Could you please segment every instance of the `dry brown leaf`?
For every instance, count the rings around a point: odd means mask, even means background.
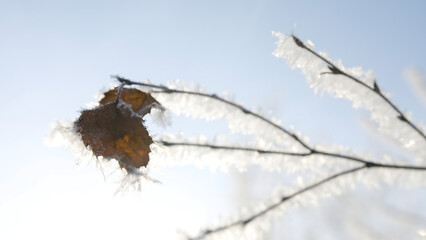
[[[102,156],[106,159],[116,159],[121,167],[130,172],[133,168],[139,168],[148,164],[149,160],[150,145],[153,141],[145,127],[141,116],[151,111],[152,103],[158,103],[153,97],[148,94],[135,89],[123,89],[120,98],[128,104],[132,105],[132,109],[121,102],[115,102],[115,89],[105,93],[105,97],[100,102],[101,106],[91,110],[84,110],[79,118],[75,123],[77,131],[81,136],[84,144],[90,147],[96,157]],[[132,111],[139,111],[141,115],[135,115]]]
[[[133,111],[143,116],[151,111],[152,106],[157,105],[159,106],[159,103],[148,93],[143,92],[139,90],[131,88],[123,88],[121,91],[120,97],[119,99],[132,106]],[[117,88],[108,91],[104,93],[104,97],[98,102],[102,105],[112,102],[116,99]]]

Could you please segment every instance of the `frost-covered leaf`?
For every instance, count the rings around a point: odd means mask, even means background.
[[[123,88],[121,92],[119,99],[126,103],[131,105],[133,111],[143,116],[149,112],[153,106],[159,106],[159,103],[148,93],[143,92],[139,90],[131,88]],[[102,105],[112,102],[116,99],[117,88],[108,91],[104,93],[104,97],[98,102]]]
[[[74,124],[77,131],[80,134],[84,144],[90,147],[94,155],[98,157],[102,156],[105,159],[116,159],[121,167],[129,171],[135,168],[139,168],[148,164],[149,160],[150,145],[153,141],[148,132],[143,124],[142,116],[149,112],[154,103],[158,103],[155,99],[148,94],[135,89],[123,89],[120,96],[124,101],[115,101],[115,94],[116,90],[111,90],[105,93],[105,97],[100,102],[101,106],[91,110],[84,110],[79,118]],[[136,110],[140,115],[134,113]]]

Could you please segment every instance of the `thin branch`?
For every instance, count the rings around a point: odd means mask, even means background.
[[[299,190],[290,195],[282,197],[278,202],[273,204],[269,206],[265,209],[247,218],[236,221],[227,225],[212,229],[205,230],[204,232],[197,236],[193,238],[189,238],[188,240],[197,240],[202,239],[206,237],[211,234],[223,231],[236,226],[240,226],[244,227],[251,222],[283,204],[284,203],[301,194],[308,191],[320,186],[336,178],[368,168],[368,166],[364,164],[362,166],[350,169],[330,176],[320,181]]]
[[[394,169],[413,170],[426,171],[426,166],[421,166],[405,165],[401,165],[389,164],[372,162],[367,160],[362,159],[362,158],[345,155],[341,154],[331,153],[323,151],[316,151],[311,154],[315,154],[327,156],[339,158],[350,160],[366,164],[367,167],[371,167],[386,168]]]
[[[298,153],[279,151],[266,150],[257,148],[253,148],[230,146],[218,145],[181,142],[173,142],[162,140],[161,141],[157,141],[157,143],[170,147],[175,146],[181,146],[198,147],[215,149],[235,151],[241,151],[256,152],[260,154],[274,154],[290,156],[294,156],[303,157],[313,155],[320,155],[338,158],[356,162],[361,163],[369,167],[376,167],[396,169],[415,170],[419,170],[426,171],[426,167],[420,166],[404,165],[386,164],[378,163],[370,161],[357,157],[341,154],[326,152],[327,151],[316,150],[308,146],[310,153]]]
[[[219,145],[205,144],[181,142],[173,142],[162,140],[158,141],[155,142],[169,147],[176,146],[182,146],[197,147],[201,147],[215,149],[227,150],[234,151],[239,151],[237,150],[243,151],[256,152],[260,154],[275,154],[293,156],[298,156],[302,157],[311,155],[312,153],[311,152],[307,153],[295,153],[291,152],[277,151],[265,150],[257,148],[240,147],[234,146],[227,146]]]
[[[333,74],[346,76],[348,78],[359,84],[378,95],[381,98],[398,113],[398,119],[406,123],[415,131],[426,141],[426,134],[419,129],[413,122],[406,118],[400,109],[388,98],[383,94],[378,85],[376,81],[374,81],[374,86],[372,87],[368,85],[359,79],[345,72],[328,60],[310,48],[305,45],[300,39],[293,35],[291,35],[297,46],[304,49],[323,61],[327,64],[330,72],[321,74]]]
[[[284,133],[292,138],[308,150],[310,150],[307,144],[293,133],[276,124],[262,116],[247,109],[240,105],[220,97],[215,94],[210,94],[181,90],[171,89],[166,87],[162,85],[158,85],[136,82],[132,81],[128,79],[123,78],[119,76],[111,76],[113,77],[123,84],[128,85],[137,85],[141,86],[150,87],[161,91],[150,91],[153,93],[175,93],[193,95],[211,98],[234,107],[240,110],[244,113],[252,116],[263,121]]]

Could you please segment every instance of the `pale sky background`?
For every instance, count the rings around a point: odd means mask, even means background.
[[[1,96],[0,145],[2,156],[0,163],[0,239],[113,239],[133,236],[137,239],[160,239],[172,236],[175,226],[193,228],[204,222],[214,221],[219,216],[225,217],[235,210],[236,188],[235,173],[226,174],[193,167],[179,167],[167,169],[158,176],[165,184],[151,187],[141,194],[115,195],[116,185],[104,180],[101,172],[93,165],[77,166],[71,152],[65,148],[48,148],[42,143],[51,123],[57,120],[73,120],[86,104],[95,100],[93,95],[112,84],[111,74],[118,74],[136,81],[142,81],[148,78],[154,83],[163,84],[176,79],[201,85],[209,92],[220,93],[227,91],[248,107],[261,107],[282,120],[284,126],[291,126],[310,137],[313,144],[323,142],[348,146],[358,151],[368,151],[379,156],[388,151],[378,138],[373,138],[361,124],[369,117],[364,111],[354,110],[348,101],[314,94],[299,71],[289,69],[284,60],[272,56],[276,39],[270,32],[294,33],[304,40],[313,40],[317,50],[328,51],[332,59],[341,59],[346,67],[360,66],[374,71],[381,86],[403,110],[411,111],[415,122],[426,122],[425,109],[404,81],[403,72],[410,67],[417,67],[426,72],[426,1],[171,1],[41,1],[0,1],[0,79],[3,87]],[[198,133],[213,134],[223,128],[223,122],[195,125],[193,120],[177,119],[168,129],[156,129],[154,134],[183,131],[187,135]],[[273,182],[267,182],[267,189],[273,189]],[[419,197],[406,192],[407,197]],[[291,239],[301,239],[296,235]]]

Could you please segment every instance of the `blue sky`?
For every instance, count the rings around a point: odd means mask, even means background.
[[[112,190],[106,187],[100,172],[94,168],[76,166],[72,154],[66,149],[54,149],[43,146],[43,139],[49,131],[49,124],[56,120],[72,120],[86,104],[93,101],[95,93],[111,84],[110,74],[118,74],[137,81],[148,78],[155,83],[162,84],[177,79],[202,85],[207,91],[218,93],[226,91],[248,107],[260,106],[282,120],[285,127],[291,125],[309,137],[313,143],[326,142],[350,146],[357,150],[381,154],[387,150],[363,129],[360,123],[367,116],[364,112],[351,109],[349,102],[315,94],[309,89],[300,72],[289,69],[283,60],[272,57],[276,39],[271,35],[272,31],[294,33],[304,40],[312,40],[318,50],[328,51],[332,58],[341,59],[346,67],[361,66],[374,71],[380,84],[403,110],[412,110],[414,120],[426,122],[425,110],[403,80],[403,72],[408,67],[416,66],[426,72],[426,14],[426,3],[422,1],[355,1],[351,2],[333,1],[0,1],[0,80],[3,86],[1,106],[2,111],[0,144],[3,155],[0,161],[0,209],[19,209],[20,204],[32,210],[31,198],[45,199],[37,195],[37,191],[49,193],[49,199],[64,199],[67,194],[75,196],[84,188],[91,197],[94,189],[101,189],[100,195],[108,197]],[[205,171],[190,169],[195,178],[200,178],[208,184],[226,184],[229,177],[217,173],[211,177]],[[180,180],[179,191],[186,184],[189,197],[197,197],[196,192],[207,190],[187,179],[180,178],[178,169],[169,179]],[[204,124],[190,129],[186,120],[178,119],[172,127],[163,131],[183,131],[189,134],[207,131]],[[213,191],[216,195],[230,196],[231,186]],[[230,199],[217,197],[218,208]],[[18,213],[17,218],[26,216],[25,213]],[[215,216],[213,211],[205,214]]]

